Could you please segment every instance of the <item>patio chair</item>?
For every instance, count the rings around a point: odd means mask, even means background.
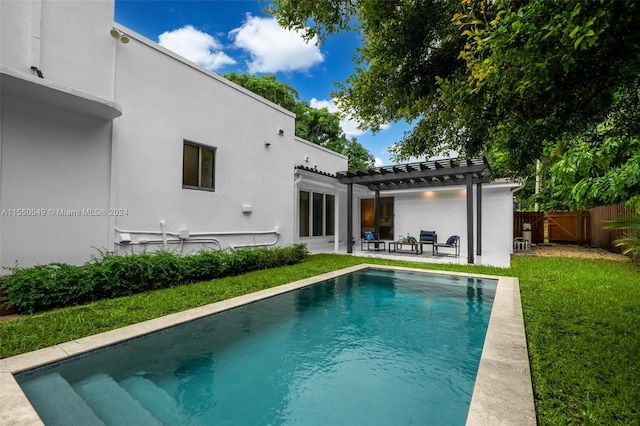
[[[419,248],[418,252],[421,253],[423,252],[423,245],[426,244],[433,244],[437,243],[437,235],[436,231],[429,231],[421,230],[419,239],[417,242],[417,246],[418,244]]]
[[[460,248],[459,241],[460,237],[457,235],[451,235],[445,243],[433,243],[433,255],[439,255],[439,249],[453,249],[454,251],[453,255],[458,258],[460,254]]]
[[[366,245],[366,250],[372,250],[376,251],[385,250],[386,241],[380,240],[378,235],[368,231],[365,231],[361,240],[361,250],[365,252],[365,243]],[[375,248],[371,249],[371,244],[373,244]]]
[[[419,241],[417,242],[424,244],[433,244],[437,243],[437,235],[436,231],[429,231],[421,230],[420,233]]]

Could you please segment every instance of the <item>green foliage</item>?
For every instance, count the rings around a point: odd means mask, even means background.
[[[220,277],[225,275],[229,269],[229,257],[226,252],[210,250],[203,250],[192,255],[186,256],[181,260],[184,276],[189,278],[185,280],[191,282],[195,282],[208,280]]]
[[[344,30],[358,30],[362,36],[362,46],[355,54],[356,71],[338,86],[337,101],[374,132],[389,121],[405,120],[416,125],[389,149],[395,161],[446,155],[453,151],[462,156],[488,155],[494,161],[501,176],[533,177],[536,160],[544,160],[546,174],[556,176],[545,196],[550,204],[589,205],[611,200],[624,201],[639,194],[637,142],[640,138],[640,103],[636,101],[640,63],[640,3],[630,0],[499,0],[495,1],[383,0],[323,0],[317,1],[275,0],[271,12],[282,26],[306,30],[308,35],[323,38]],[[603,122],[614,125],[608,134],[594,137],[593,133]],[[544,159],[558,143],[564,145],[554,150],[554,158]],[[605,155],[606,161],[595,160],[595,151]],[[573,175],[571,169],[576,161],[582,163]],[[551,172],[547,169],[560,160],[564,161]],[[595,167],[584,172],[590,162]]]
[[[637,211],[636,216],[625,217],[614,221],[610,221],[605,227],[605,229],[618,229],[626,231],[625,235],[615,240],[616,247],[621,247],[624,254],[630,257],[636,262],[640,262],[640,207]]]
[[[116,255],[101,254],[82,266],[75,266],[58,263],[27,268],[10,268],[11,273],[2,285],[8,297],[8,303],[14,306],[21,312],[34,312],[64,306],[80,304],[99,299],[117,297],[204,280],[230,275],[237,275],[256,270],[277,267],[302,262],[308,253],[304,244],[290,247],[263,248],[238,250],[234,252],[202,251],[192,255],[183,255],[166,251],[147,253]]]
[[[296,89],[285,83],[278,81],[276,75],[266,75],[258,76],[247,74],[240,74],[233,72],[223,75],[227,79],[272,102],[277,104],[290,111],[296,112],[299,107],[299,95]]]
[[[57,306],[63,306],[67,304],[82,303],[95,299],[92,295],[94,287],[87,270],[83,267],[56,263],[29,268],[11,268],[12,273],[2,285],[7,295],[9,304],[15,306],[21,310],[31,312]]]
[[[633,85],[617,92],[611,110],[605,119],[596,124],[590,125],[580,134],[567,134],[548,147],[544,157],[543,190],[538,198],[544,210],[581,209],[620,202],[640,203],[640,127],[637,122],[640,115],[640,87],[636,81]]]

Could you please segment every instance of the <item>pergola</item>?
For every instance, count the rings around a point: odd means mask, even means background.
[[[358,184],[366,187],[375,193],[375,222],[376,232],[379,232],[379,205],[380,191],[415,189],[423,189],[454,185],[466,185],[467,235],[467,260],[469,264],[474,264],[473,193],[473,185],[476,184],[477,220],[477,239],[476,254],[481,255],[481,222],[482,184],[490,181],[491,168],[486,157],[467,159],[445,159],[381,167],[360,170],[339,172],[335,175],[340,182],[347,185],[347,253],[353,253],[353,184]]]

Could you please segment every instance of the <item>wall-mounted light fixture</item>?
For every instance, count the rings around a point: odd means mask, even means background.
[[[271,144],[269,141],[265,140],[264,143],[265,147],[269,147]]]
[[[110,35],[114,38],[121,41],[123,44],[127,44],[130,40],[128,36],[127,36],[119,30],[118,30],[114,28],[110,30]]]
[[[278,130],[278,135],[283,136],[284,134],[284,130],[280,128]]]
[[[34,71],[35,71],[36,75],[40,78],[44,78],[43,75],[42,71],[37,67],[35,66],[31,66],[30,69]]]

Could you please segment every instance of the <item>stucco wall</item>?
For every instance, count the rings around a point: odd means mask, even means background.
[[[300,138],[295,138],[296,142],[294,146],[294,162],[296,166],[304,166],[313,169],[315,168],[320,171],[327,173],[336,174],[337,172],[347,170],[348,166],[348,158],[342,154],[338,154],[326,148]]]
[[[467,242],[466,189],[462,187],[446,187],[423,191],[385,192],[380,196],[394,196],[394,236],[410,234],[418,238],[421,230],[433,230],[437,232],[439,242],[445,242],[450,235],[460,235],[461,256],[466,256]],[[511,190],[516,186],[515,184],[484,184],[482,191],[482,253],[503,255],[512,252],[512,237],[513,206]],[[476,186],[474,185],[473,217],[474,223],[474,253],[476,252],[477,242]],[[354,228],[359,236],[359,216],[356,217],[358,225]],[[359,204],[355,214],[359,215]],[[371,196],[361,198],[373,198]]]
[[[115,157],[117,166],[114,182],[116,205],[128,211],[128,215],[116,218],[116,227],[127,230],[159,230],[160,221],[164,221],[171,232],[187,229],[191,232],[227,233],[237,231],[259,232],[279,229],[281,245],[293,243],[293,183],[294,115],[184,60],[128,30],[122,29],[132,37],[129,44],[117,46],[116,88],[115,101],[123,106],[123,115],[115,121]],[[215,192],[186,189],[182,188],[183,140],[190,141],[216,149]],[[222,245],[259,243],[272,240],[274,236],[219,236]],[[251,205],[251,214],[243,214],[243,205]]]
[[[2,65],[15,69],[21,72],[33,74],[32,66],[39,68],[47,80],[107,99],[113,99],[113,47],[116,42],[109,34],[113,24],[114,4],[112,0],[71,1],[53,0],[2,0],[0,4],[0,52],[2,52]]]
[[[109,188],[111,137],[111,122],[63,110],[4,94],[2,100],[1,128],[2,132],[0,180],[0,210],[4,210],[0,222],[0,250],[2,266],[29,266],[61,261],[73,263],[85,263],[95,251],[92,247],[108,250],[108,217],[101,214],[93,216],[87,210],[109,209]]]

